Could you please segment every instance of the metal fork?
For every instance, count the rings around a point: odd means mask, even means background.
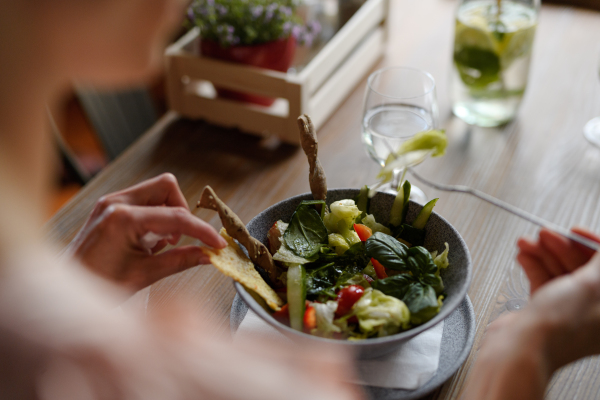
[[[443,191],[465,193],[476,197],[532,223],[555,232],[565,237],[596,251],[600,251],[600,244],[553,223],[545,220],[539,217],[514,206],[485,193],[467,186],[457,185],[448,185],[431,182],[415,172],[411,167],[407,170],[418,180],[428,186]]]

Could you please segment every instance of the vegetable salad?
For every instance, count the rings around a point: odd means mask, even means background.
[[[425,205],[415,220],[409,225],[405,221],[411,184],[406,181],[392,205],[388,226],[379,223],[368,211],[369,189],[365,185],[357,198],[337,201],[331,204],[328,211],[324,201],[304,201],[299,204],[289,222],[276,221],[268,233],[269,250],[282,271],[274,285],[287,303],[272,315],[279,321],[297,330],[323,337],[354,340],[391,335],[427,322],[439,312],[444,298],[444,287],[440,271],[448,267],[448,243],[442,253],[430,252],[423,247],[426,225],[437,199],[431,201]]]

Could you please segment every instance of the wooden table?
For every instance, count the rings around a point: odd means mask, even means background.
[[[445,157],[424,163],[418,168],[424,175],[439,182],[469,185],[566,227],[578,224],[600,231],[600,150],[587,143],[582,135],[582,128],[587,120],[600,114],[600,84],[598,80],[598,58],[600,54],[600,13],[560,6],[543,6],[535,42],[530,82],[517,120],[500,129],[472,128],[451,116],[448,92],[453,32],[453,12],[458,2],[447,0],[398,0],[393,2],[389,52],[379,66],[398,65],[414,66],[430,71],[437,80],[441,115],[449,137],[449,148]],[[48,226],[50,238],[64,245],[71,240],[98,198],[103,194],[121,189],[166,171],[175,173],[190,205],[194,205],[205,185],[211,185],[226,203],[246,222],[263,209],[285,198],[308,191],[308,167],[303,153],[293,146],[284,145],[274,148],[258,138],[183,119],[170,112],[125,153],[91,182],[51,220]],[[486,326],[501,314],[518,310],[527,304],[528,283],[515,260],[515,242],[520,235],[536,233],[536,227],[466,195],[442,193],[423,188],[430,197],[441,197],[436,210],[453,224],[466,240],[473,258],[474,274],[469,294],[475,308],[477,331],[474,347],[466,363],[432,398],[457,398],[473,363]],[[320,156],[331,187],[356,187],[373,182],[379,167],[367,156],[359,138],[361,105],[366,79],[353,92],[319,132]],[[210,266],[200,266],[152,285],[150,293],[150,307],[156,307],[176,297],[188,296],[188,303],[207,310],[216,321],[215,335],[228,335],[230,307],[235,293],[230,280]],[[548,389],[548,399],[597,398],[600,388],[600,359],[588,358],[569,366],[556,374]],[[214,212],[202,211],[197,214],[219,228],[221,223]]]

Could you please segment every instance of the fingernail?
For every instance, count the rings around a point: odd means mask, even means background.
[[[226,247],[228,244],[226,240],[220,236],[219,235],[219,239],[221,246],[222,247]]]

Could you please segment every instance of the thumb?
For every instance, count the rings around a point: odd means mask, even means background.
[[[149,285],[163,278],[185,270],[198,265],[205,264],[210,264],[210,260],[203,252],[200,246],[183,246],[175,248],[159,254],[146,256],[148,257],[144,261],[144,269],[147,276],[147,284]]]

